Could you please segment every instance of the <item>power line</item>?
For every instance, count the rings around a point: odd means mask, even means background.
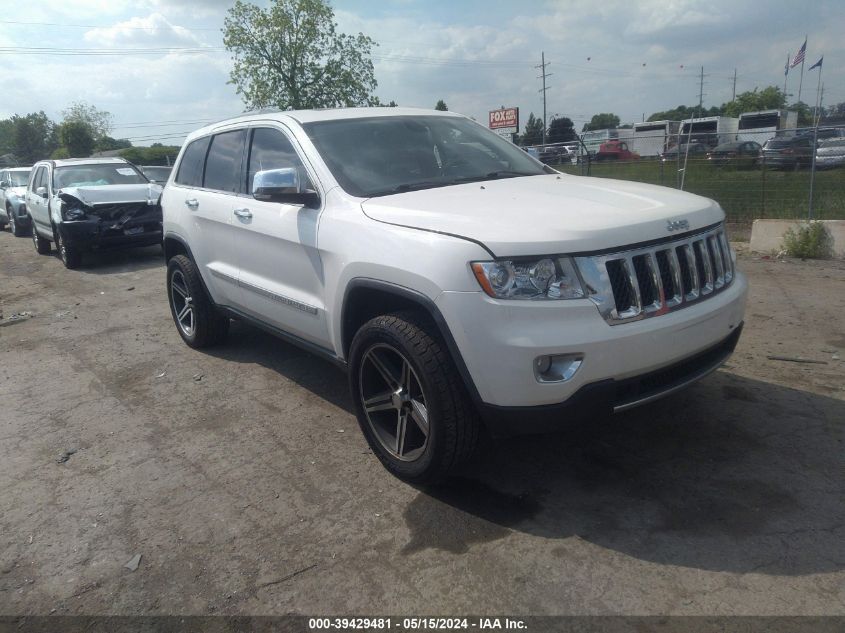
[[[125,49],[95,49],[40,47],[0,47],[0,54],[32,55],[67,56],[130,56],[140,54],[197,54],[225,52],[225,47],[196,47],[192,48],[184,47],[137,48]]]
[[[38,22],[0,20],[0,24],[22,25],[41,26],[52,26],[78,28],[88,28],[103,29],[116,28],[124,30],[155,30],[161,28],[160,26],[144,27],[138,27],[124,26],[119,24],[115,25],[99,25]],[[220,31],[219,27],[197,27],[191,28],[173,25],[170,26],[187,31]]]

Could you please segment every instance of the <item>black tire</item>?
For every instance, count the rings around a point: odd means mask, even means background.
[[[24,235],[24,230],[22,229],[17,221],[15,214],[12,210],[8,211],[9,218],[9,222],[10,232],[16,237],[20,237]]]
[[[34,222],[32,228],[32,240],[38,254],[45,255],[51,253],[51,243],[40,235],[36,229]]]
[[[354,336],[349,355],[349,384],[359,424],[371,448],[386,468],[397,477],[415,484],[435,484],[445,479],[473,455],[479,440],[480,421],[453,361],[433,324],[417,313],[404,312],[379,316],[365,323]],[[377,398],[366,398],[366,383],[379,376],[369,356],[375,351],[384,355],[381,360],[386,362],[391,358],[408,363],[421,394],[416,397],[423,405],[427,422],[424,444],[418,447],[413,458],[400,459],[394,450],[387,448],[384,435],[377,423],[368,416],[363,400],[373,403]],[[379,413],[385,415],[386,425],[392,424],[390,416],[397,415],[395,436],[399,437],[399,419],[402,415],[402,408],[390,409],[385,405]],[[422,426],[413,421],[413,413],[406,413],[406,424],[414,423],[415,434],[419,437]],[[395,376],[404,375],[404,364],[399,367],[393,362],[391,373]],[[379,405],[370,404],[370,410],[373,414]],[[394,402],[402,400],[398,390]],[[402,431],[403,441],[407,434]]]
[[[79,268],[82,262],[82,255],[80,251],[72,247],[68,247],[62,239],[59,231],[54,228],[55,243],[58,254],[64,265],[68,269],[74,269]]]
[[[226,315],[220,313],[206,294],[197,268],[193,261],[184,255],[176,255],[169,260],[167,268],[167,296],[174,322],[180,335],[187,345],[196,349],[208,347],[221,343],[227,338],[230,320]],[[190,307],[191,326],[187,327],[184,316],[180,322],[181,310]],[[174,279],[176,284],[176,290],[174,290]],[[179,303],[180,295],[183,301]]]

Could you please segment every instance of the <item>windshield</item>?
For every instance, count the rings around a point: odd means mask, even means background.
[[[306,123],[304,128],[343,189],[354,196],[371,197],[427,188],[506,177],[529,176],[551,173],[516,146],[469,120],[460,117],[430,116],[385,116]]]
[[[28,181],[31,171],[9,171],[9,176],[10,186],[14,187],[27,186]]]
[[[103,186],[121,184],[143,184],[149,181],[131,165],[124,163],[114,163],[110,164],[83,164],[58,167],[54,170],[53,179],[54,190],[68,187],[91,186]]]

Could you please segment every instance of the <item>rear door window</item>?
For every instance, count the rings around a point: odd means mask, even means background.
[[[186,149],[183,156],[175,179],[175,183],[193,187],[201,187],[202,185],[204,167],[206,155],[210,141],[210,137],[205,137],[191,142]]]
[[[244,129],[214,135],[207,157],[203,184],[204,188],[220,191],[236,193],[240,192],[241,171],[246,133]]]

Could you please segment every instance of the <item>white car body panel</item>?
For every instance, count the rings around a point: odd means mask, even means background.
[[[712,201],[675,190],[634,182],[561,175],[512,178],[438,188],[374,198],[363,203],[364,212],[373,219],[389,223],[464,236],[482,242],[497,256],[524,256],[595,251],[667,236],[667,220],[686,219],[692,231],[724,220],[724,212]]]

